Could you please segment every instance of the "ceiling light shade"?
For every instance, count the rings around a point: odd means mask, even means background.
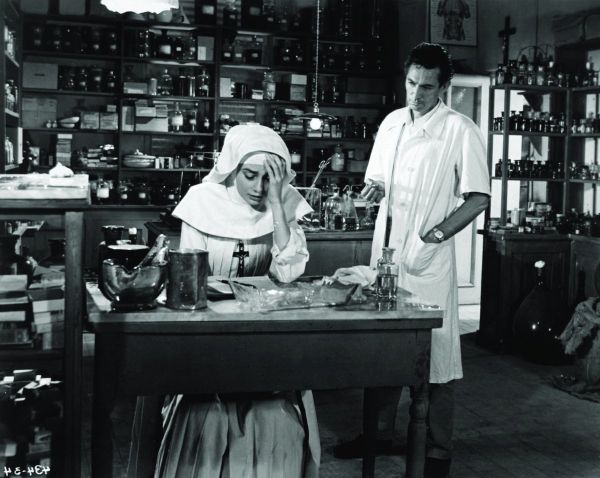
[[[119,13],[131,12],[136,13],[159,13],[167,10],[179,8],[179,0],[101,0],[101,4],[105,6],[108,10]]]

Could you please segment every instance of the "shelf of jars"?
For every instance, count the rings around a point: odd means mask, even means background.
[[[169,59],[149,58],[145,58],[125,57],[121,60],[125,63],[144,63],[148,64],[169,66],[182,67],[193,67],[207,65],[215,65],[215,61],[204,61],[206,60],[199,61],[185,60]]]
[[[93,60],[107,61],[114,62],[119,61],[120,57],[116,54],[108,55],[100,54],[82,53],[63,51],[57,51],[37,50],[25,49],[23,52],[24,56],[29,56],[51,58],[60,58],[77,60],[79,59],[88,61]]]
[[[65,133],[88,134],[92,134],[113,135],[119,132],[116,130],[110,130],[90,129],[68,128],[51,127],[37,128],[29,128],[29,127],[25,129],[30,132],[54,134],[57,133]]]
[[[507,131],[508,135],[515,136],[529,136],[533,137],[537,136],[542,137],[559,137],[563,138],[568,134],[564,133],[554,133],[546,132],[524,131]],[[490,134],[495,135],[501,136],[506,132],[502,131],[490,131]]]
[[[512,90],[530,92],[543,94],[556,93],[567,93],[570,88],[563,86],[545,86],[514,84],[496,84],[494,85],[490,85],[490,88],[494,90]]]
[[[141,135],[164,136],[185,136],[204,137],[208,137],[212,138],[214,135],[210,132],[189,132],[183,131],[179,132],[171,131],[121,131],[120,133],[124,135]]]
[[[90,91],[82,90],[51,89],[33,88],[23,88],[22,90],[23,94],[57,95],[77,96],[88,97],[106,97],[113,98],[117,96],[115,92]]]
[[[570,133],[569,136],[573,138],[600,138],[600,133]]]
[[[538,182],[546,182],[563,183],[568,180],[555,178],[531,177],[530,176],[524,177],[519,176],[517,177],[511,177],[505,178],[509,181],[515,181]],[[500,176],[494,176],[490,179],[495,180],[501,180],[504,179]]]

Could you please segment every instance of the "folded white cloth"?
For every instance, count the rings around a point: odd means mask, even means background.
[[[358,284],[363,287],[367,287],[372,285],[375,283],[377,275],[377,271],[368,266],[358,265],[360,266],[356,266],[345,268],[340,268],[329,278],[332,282],[336,280],[341,283],[346,285],[351,284]]]

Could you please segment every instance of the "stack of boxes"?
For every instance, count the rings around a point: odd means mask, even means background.
[[[70,166],[71,164],[72,147],[71,144],[73,136],[71,133],[56,133],[56,159],[57,163],[63,164],[65,166]]]

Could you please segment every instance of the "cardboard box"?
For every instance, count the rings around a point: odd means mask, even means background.
[[[165,117],[161,118],[137,117],[135,119],[135,130],[138,131],[161,132],[168,132],[168,118]]]
[[[148,94],[148,87],[147,83],[143,82],[123,82],[123,92],[126,94]]]
[[[84,130],[85,129],[92,129],[97,130],[100,126],[100,116],[99,112],[94,112],[82,111],[80,121],[80,129]]]
[[[197,60],[202,61],[213,61],[214,55],[214,38],[206,36],[197,36]]]
[[[231,78],[223,77],[221,77],[220,80],[219,96],[222,97],[233,97],[231,89],[232,85],[232,83]]]
[[[57,119],[57,98],[37,97],[32,97],[24,96],[22,100],[22,119],[24,128],[44,128],[47,121],[52,121]]]
[[[139,117],[148,117],[153,118],[157,116],[156,113],[156,107],[152,106],[144,106],[136,105],[135,108],[135,114],[136,118]]]
[[[302,74],[290,73],[288,74],[283,74],[281,78],[284,83],[286,83],[296,85],[302,85],[306,86],[308,78],[307,75]]]
[[[29,62],[23,62],[23,75],[22,80],[24,88],[50,89],[57,90],[58,72],[58,64],[45,63]]]
[[[135,118],[134,114],[135,108],[132,106],[123,106],[121,114],[121,131],[134,131],[134,118]]]
[[[118,130],[118,116],[116,112],[100,112],[100,130]]]

